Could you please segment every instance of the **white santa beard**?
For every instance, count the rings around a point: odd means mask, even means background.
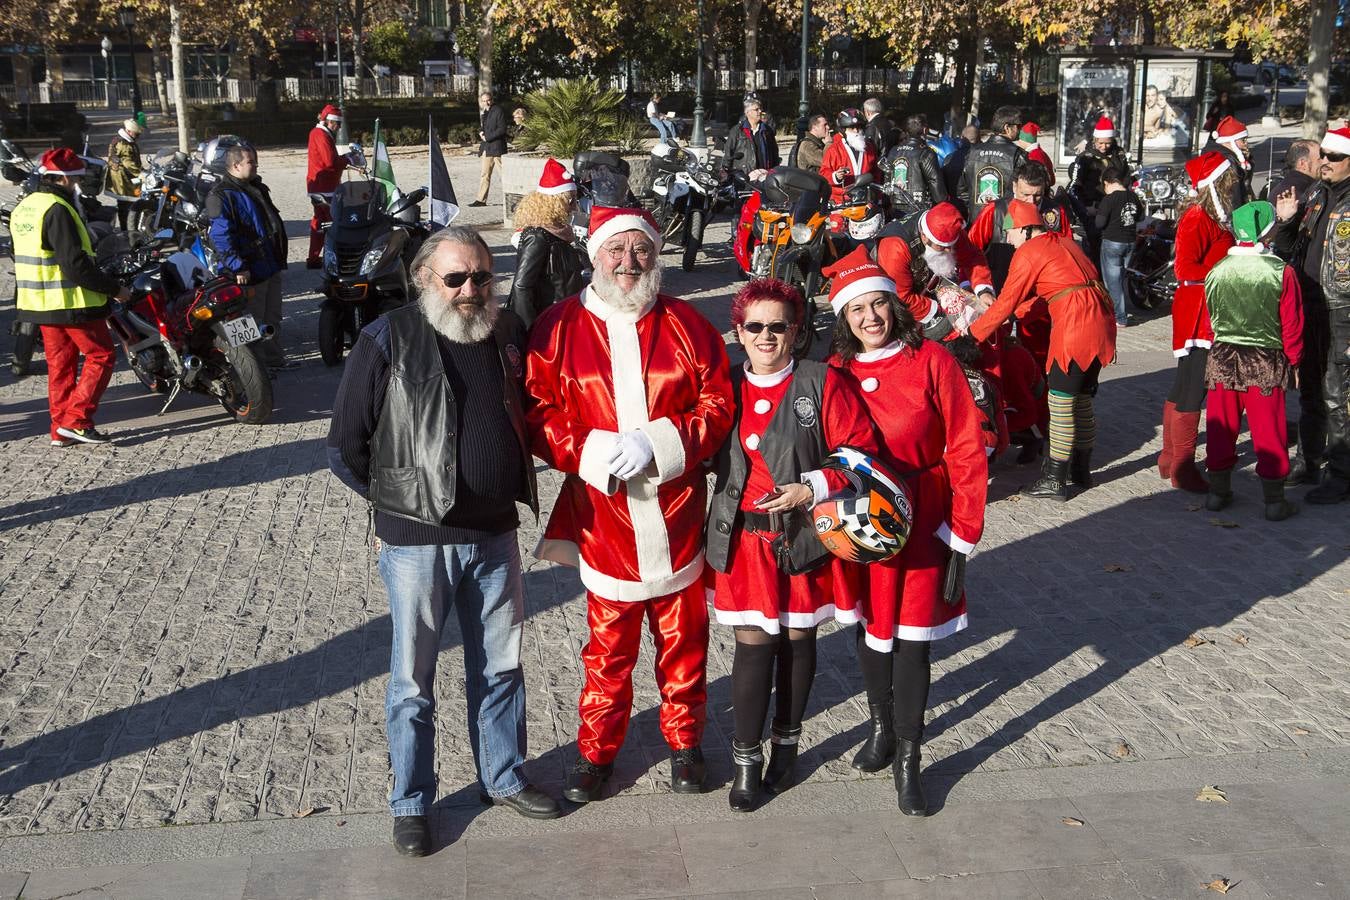
[[[931,271],[940,277],[951,279],[955,279],[958,271],[957,263],[953,252],[949,251],[936,250],[932,247],[924,246],[924,260]]]
[[[491,335],[500,311],[500,299],[494,295],[489,297],[483,306],[464,313],[449,300],[441,296],[434,285],[424,289],[418,300],[419,306],[430,324],[437,333],[454,343],[466,344],[477,343],[484,340]]]
[[[660,289],[664,266],[663,261],[656,259],[651,269],[641,275],[637,284],[632,289],[626,289],[619,285],[615,276],[598,266],[593,270],[592,287],[598,297],[611,307],[619,311],[631,313],[647,309],[654,301]]]

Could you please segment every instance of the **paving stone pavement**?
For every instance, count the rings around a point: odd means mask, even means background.
[[[323,443],[339,373],[317,359],[317,272],[288,271],[282,344],[303,366],[278,377],[276,419],[259,428],[232,425],[202,400],[187,397],[161,419],[123,364],[99,412],[100,425],[121,436],[117,446],[53,451],[46,446],[45,379],[0,377],[0,734],[0,837],[277,820],[314,808],[323,819],[384,810],[388,781],[382,701],[388,665],[389,622],[363,505],[327,472]],[[1151,467],[1171,365],[1165,318],[1123,332],[1119,364],[1106,371],[1098,402],[1097,486],[1063,505],[1021,500],[1015,490],[1034,476],[1029,468],[997,466],[984,540],[970,562],[971,629],[936,646],[926,751],[929,772],[960,778],[1084,768],[1106,781],[1114,768],[1260,753],[1281,757],[1350,746],[1350,537],[1343,507],[1310,507],[1285,524],[1263,522],[1249,444],[1235,485],[1239,502],[1217,517],[1163,484]],[[556,789],[573,757],[585,619],[576,573],[527,558],[524,650],[532,778]],[[847,763],[863,735],[866,710],[849,631],[826,625],[803,739],[806,785],[848,785],[883,798],[890,789],[883,776],[860,777]],[[449,624],[438,676],[438,768],[446,806],[475,802],[473,764],[465,739],[460,636]],[[612,788],[623,796],[665,799],[667,775],[648,645],[637,668],[634,721]],[[668,258],[667,290],[691,298],[722,329],[735,280],[727,246],[719,241],[691,275]],[[709,658],[711,714],[705,742],[714,785],[728,780],[730,631],[714,626]],[[301,154],[268,151],[261,163],[296,239],[306,231]],[[490,209],[464,211],[464,221],[484,226],[501,271],[511,270],[512,252]],[[403,184],[420,184],[421,159],[401,155],[394,162]],[[451,172],[466,195],[477,161],[455,158]],[[526,512],[519,540],[527,554],[540,530]],[[545,510],[558,490],[556,474],[540,475]],[[0,269],[0,296],[11,295],[11,268]],[[9,302],[0,307],[0,331],[13,317]],[[291,260],[303,260],[304,240],[294,239]]]

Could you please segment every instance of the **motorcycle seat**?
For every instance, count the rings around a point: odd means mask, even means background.
[[[765,205],[777,207],[786,207],[794,205],[803,197],[810,194],[816,195],[822,202],[830,196],[831,190],[829,182],[816,172],[790,168],[778,168],[769,172],[759,186],[762,201]]]

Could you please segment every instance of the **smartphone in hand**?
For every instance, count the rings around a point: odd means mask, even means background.
[[[781,489],[776,488],[767,492],[752,502],[754,506],[762,508],[766,504],[779,497],[782,493]]]

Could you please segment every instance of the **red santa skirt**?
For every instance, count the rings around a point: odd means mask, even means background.
[[[832,562],[810,572],[791,576],[784,573],[777,566],[771,543],[774,536],[739,528],[731,535],[726,573],[718,572],[709,565],[706,569],[706,582],[711,594],[716,622],[730,626],[755,626],[770,634],[778,634],[781,628],[812,628],[837,615],[834,591],[836,580],[836,564]]]

